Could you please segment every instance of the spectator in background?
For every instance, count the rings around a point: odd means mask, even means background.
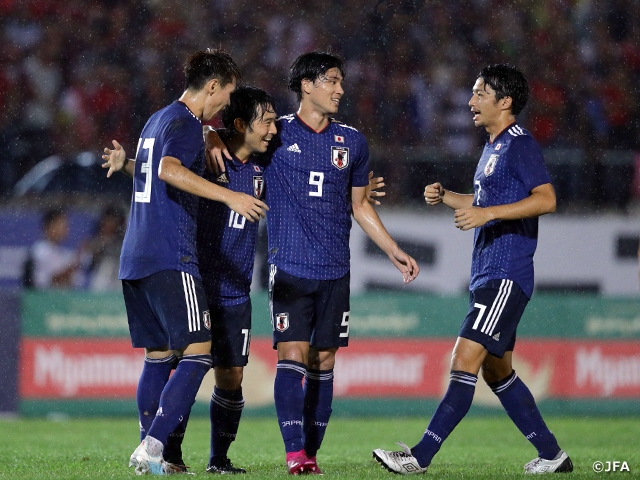
[[[124,212],[118,207],[110,205],[103,210],[98,220],[93,237],[86,242],[85,248],[91,256],[91,263],[88,274],[88,288],[93,291],[106,291],[119,290],[121,286],[118,276],[120,253],[124,236],[126,218]]]
[[[45,212],[42,222],[43,238],[35,243],[32,247],[25,268],[24,282],[25,286],[41,289],[54,288],[77,288],[82,286],[83,278],[81,265],[82,253],[69,248],[63,245],[68,236],[68,220],[65,210],[54,208]]]

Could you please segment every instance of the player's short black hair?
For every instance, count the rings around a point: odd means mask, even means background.
[[[512,100],[512,106],[511,110],[513,115],[518,115],[526,105],[529,94],[529,88],[527,80],[521,71],[511,64],[492,64],[482,69],[478,76],[484,80],[485,85],[488,85],[495,91],[496,101],[509,96]]]
[[[304,79],[308,79],[314,81],[324,76],[329,69],[336,67],[344,78],[346,74],[343,59],[337,55],[329,52],[317,51],[313,51],[301,55],[294,61],[290,68],[288,83],[288,88],[296,94],[299,102],[302,98],[302,93],[301,84]]]
[[[262,110],[262,115],[269,111],[275,111],[275,102],[273,97],[264,90],[251,86],[242,86],[235,89],[230,96],[230,104],[224,108],[221,114],[223,124],[228,130],[234,130],[234,122],[236,118],[240,118],[251,129],[251,125],[258,116],[259,110]]]
[[[238,66],[229,54],[221,50],[208,48],[210,49],[198,51],[188,56],[184,64],[185,84],[185,89],[197,91],[202,89],[209,80],[213,79],[217,79],[223,87],[235,79],[238,83],[241,79],[241,75]]]

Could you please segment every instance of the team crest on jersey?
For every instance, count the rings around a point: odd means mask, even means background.
[[[280,332],[282,332],[286,331],[289,327],[289,318],[288,313],[279,313],[275,315],[275,329]]]
[[[495,154],[491,155],[484,169],[484,173],[487,177],[493,174],[494,170],[495,170],[495,166],[499,157],[499,155]]]
[[[207,330],[211,330],[211,325],[210,312],[208,311],[204,311],[203,314],[203,321],[204,325]]]
[[[343,169],[347,167],[349,163],[349,149],[345,147],[332,146],[332,157],[331,161],[334,166],[339,169]]]
[[[253,176],[253,193],[254,197],[260,199],[263,197],[264,189],[264,181],[263,176]]]

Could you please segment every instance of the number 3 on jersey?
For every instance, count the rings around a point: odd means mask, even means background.
[[[316,197],[322,197],[322,191],[324,176],[324,172],[319,172],[311,171],[310,173],[309,184],[317,188],[313,191],[309,191],[309,196]]]
[[[152,182],[153,176],[152,172],[153,156],[153,149],[155,141],[155,138],[145,138],[142,147],[143,149],[148,150],[147,160],[141,164],[141,172],[145,178],[143,191],[136,191],[134,196],[135,202],[146,203],[150,203]],[[138,159],[140,142],[138,145],[138,153],[135,158]]]

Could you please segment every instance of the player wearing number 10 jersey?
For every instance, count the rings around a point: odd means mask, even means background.
[[[223,202],[242,215],[254,220],[263,214],[264,204],[258,199],[223,189],[199,176],[204,171],[204,149],[201,120],[208,120],[226,105],[240,75],[237,66],[227,53],[207,49],[190,55],[185,64],[186,89],[178,100],[152,116],[143,129],[134,162],[127,160],[121,146],[114,140],[114,150],[105,149],[103,168],[109,168],[108,177],[115,171],[122,171],[134,179],[131,212],[122,252],[120,274],[133,347],[145,347],[145,363],[138,386],[137,399],[142,442],[130,457],[130,466],[135,467],[137,474],[149,473],[163,475],[173,473],[172,467],[163,459],[163,450],[171,433],[189,413],[202,379],[211,366],[210,318],[197,265],[195,226],[199,196]],[[177,362],[175,374],[169,379],[170,372]]]
[[[290,71],[289,88],[296,93],[300,103],[297,113],[283,117],[278,123],[279,137],[274,138],[270,161],[265,171],[269,256],[270,269],[269,294],[274,343],[279,358],[274,386],[275,405],[286,454],[288,473],[321,473],[315,460],[330,418],[333,393],[333,370],[337,348],[347,346],[349,331],[349,239],[352,214],[361,227],[386,254],[403,275],[405,283],[412,281],[419,271],[415,261],[398,247],[367,200],[365,188],[368,183],[368,150],[365,138],[354,129],[332,120],[344,92],[342,86],[344,67],[341,58],[322,52],[309,52],[295,59]]]
[[[251,223],[222,203],[201,199],[198,221],[198,253],[205,291],[212,318],[212,354],[215,377],[215,385],[210,404],[211,433],[208,472],[224,474],[246,473],[244,469],[234,467],[226,455],[237,433],[244,403],[242,391],[243,369],[248,363],[251,336],[252,312],[250,293],[258,232],[258,223]],[[225,160],[225,173],[221,175],[208,172],[204,176],[224,188],[262,199],[265,193],[264,168],[259,155],[265,152],[277,131],[274,100],[270,95],[258,88],[243,86],[232,93],[229,106],[222,111],[222,119],[226,129],[225,142],[232,154],[232,159]]]

